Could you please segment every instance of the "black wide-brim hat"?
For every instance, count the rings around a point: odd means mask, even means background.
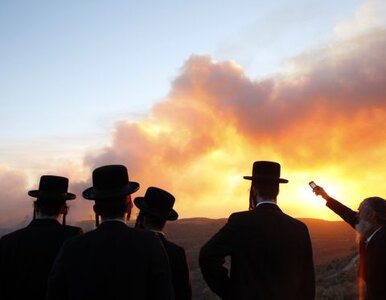
[[[100,200],[126,196],[135,192],[139,189],[140,185],[136,182],[130,181],[126,167],[122,165],[107,165],[95,169],[92,174],[93,186],[84,190],[82,194],[85,199],[90,200]]]
[[[242,178],[249,180],[263,182],[286,183],[288,183],[287,179],[280,178],[280,171],[281,167],[279,163],[275,162],[267,161],[255,161],[253,165],[252,172],[252,176],[245,176]]]
[[[178,214],[173,208],[175,200],[174,196],[168,192],[162,189],[155,187],[149,187],[146,192],[144,197],[136,197],[134,200],[134,204],[142,211],[146,213],[160,218],[169,221],[173,221],[178,219]]]
[[[76,199],[76,195],[68,192],[68,188],[69,182],[68,178],[60,176],[50,175],[43,175],[40,179],[39,186],[39,190],[31,190],[27,192],[29,196],[37,198],[41,200],[53,200],[64,201]]]

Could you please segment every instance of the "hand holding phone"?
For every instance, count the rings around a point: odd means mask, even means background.
[[[330,197],[329,196],[322,187],[318,186],[314,181],[310,181],[309,184],[309,185],[313,190],[313,191],[318,197],[319,195],[326,200]]]

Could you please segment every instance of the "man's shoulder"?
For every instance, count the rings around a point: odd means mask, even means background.
[[[286,216],[289,223],[293,224],[293,226],[297,226],[297,227],[302,229],[304,230],[308,230],[308,229],[307,225],[303,222],[293,217],[286,214],[283,214]]]
[[[234,212],[230,215],[228,219],[228,223],[249,222],[248,221],[251,219],[255,218],[255,214],[253,210],[245,210],[247,211],[242,211]]]
[[[283,221],[290,226],[296,227],[300,229],[307,230],[308,230],[307,225],[303,222],[283,212],[280,213],[282,214],[280,214]]]
[[[235,228],[241,226],[248,226],[253,223],[254,223],[256,219],[253,213],[253,211],[238,211],[240,212],[235,212],[230,215],[227,221],[226,227],[227,226],[229,229],[230,227]]]
[[[37,227],[28,226],[18,229],[3,236],[1,238],[2,243],[12,243],[31,236],[39,238],[43,233],[43,237],[48,230],[52,236],[52,234],[56,235],[58,239],[70,237],[79,235],[82,233],[82,229],[80,227],[65,225],[54,227],[41,227],[35,228]]]
[[[306,224],[299,220],[283,212],[279,209],[275,210],[275,214],[271,214],[266,211],[260,210],[261,211],[253,210],[243,211],[232,213],[228,219],[228,223],[251,222],[249,221],[257,219],[264,217],[268,217],[265,215],[269,214],[271,216],[277,218],[275,217],[281,218],[284,222],[288,224],[288,226],[298,227],[300,229],[307,230],[307,228]]]
[[[132,235],[137,239],[150,240],[154,240],[154,239],[158,240],[160,239],[157,234],[156,232],[149,230],[145,229],[141,229],[128,227]]]
[[[83,232],[82,228],[76,226],[66,225],[62,225],[62,230],[71,234],[78,235],[76,234],[81,234]]]
[[[235,220],[245,218],[251,217],[251,212],[253,211],[237,211],[239,212],[234,212],[229,216],[228,220]]]
[[[28,226],[20,229],[15,230],[4,235],[0,238],[1,242],[4,243],[10,242],[16,239],[17,239],[22,236],[26,233],[28,233],[29,229]]]
[[[146,230],[134,228],[121,224],[124,226],[115,226],[107,230],[99,228],[95,229],[73,238],[67,243],[70,244],[76,243],[74,244],[86,243],[92,240],[97,240],[107,235],[113,236],[113,235],[121,238],[130,237],[137,241],[146,240],[152,240],[157,239],[158,241],[158,236],[153,232]]]
[[[166,247],[172,248],[174,250],[178,252],[185,252],[184,248],[181,246],[167,239],[164,240]]]

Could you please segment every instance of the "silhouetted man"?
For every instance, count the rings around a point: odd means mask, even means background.
[[[68,192],[68,178],[57,176],[45,175],[40,178],[39,189],[29,191],[28,194],[33,197],[37,198],[34,204],[34,219],[28,226],[4,236],[0,240],[0,297],[2,300],[15,299],[44,299],[45,295],[48,275],[57,254],[64,241],[71,237],[82,234],[81,228],[65,225],[61,225],[58,220],[60,215],[63,214],[63,224],[68,210],[66,204],[66,200],[72,200],[76,198],[76,195]]]
[[[386,203],[385,199],[378,197],[370,197],[363,200],[360,205],[357,213],[329,196],[322,187],[318,186],[313,189],[315,194],[320,195],[326,200],[326,205],[359,233],[360,238],[359,247],[359,268],[358,272],[359,278],[359,298],[369,300],[382,300],[386,299],[386,211]]]
[[[125,222],[130,215],[132,206],[131,194],[139,190],[139,183],[130,181],[126,167],[119,165],[111,165],[98,168],[93,171],[93,186],[87,189],[82,193],[84,198],[95,201],[94,210],[101,218],[102,222],[96,229],[71,240],[64,244],[53,267],[49,280],[47,300],[76,299],[82,300],[131,299],[139,300],[146,299],[168,300],[173,299],[173,290],[171,280],[170,269],[166,253],[157,235],[153,232],[128,227]]]
[[[184,248],[166,239],[163,229],[167,221],[175,221],[178,217],[178,213],[173,208],[175,197],[166,191],[156,187],[149,187],[146,192],[144,197],[137,197],[134,199],[134,203],[140,210],[136,223],[136,227],[147,229],[157,232],[167,252],[172,274],[172,278],[175,295],[175,300],[190,300],[192,297],[189,271]]]
[[[202,273],[209,287],[218,295],[224,299],[230,300],[291,300],[314,299],[315,287],[312,249],[308,230],[305,224],[283,213],[276,203],[280,183],[287,183],[288,180],[280,178],[280,165],[274,162],[258,161],[253,164],[252,176],[244,176],[244,179],[252,180],[250,194],[250,210],[232,214],[229,218],[227,224],[202,247],[199,260]],[[231,257],[230,275],[224,265],[226,255]]]

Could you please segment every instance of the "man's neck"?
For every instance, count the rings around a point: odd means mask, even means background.
[[[277,205],[276,201],[272,200],[262,200],[264,201],[260,201],[256,203],[256,208],[261,205],[266,204],[270,204]]]
[[[151,231],[160,232],[162,233],[163,231],[163,226],[162,228],[154,226],[149,226],[148,224],[144,224],[144,229],[151,230]]]
[[[122,217],[123,218],[103,218],[101,219],[101,223],[113,221],[123,222],[122,223],[126,224],[126,219]]]
[[[42,215],[38,215],[37,214],[36,219],[50,219],[54,220],[59,221],[59,216],[48,216]]]
[[[256,206],[259,203],[272,203],[272,202],[276,204],[276,199],[263,198],[259,196],[256,199]]]
[[[163,233],[162,229],[160,230],[161,229],[156,229],[144,228],[154,232],[158,233],[164,236],[165,237],[166,236],[164,232]]]

